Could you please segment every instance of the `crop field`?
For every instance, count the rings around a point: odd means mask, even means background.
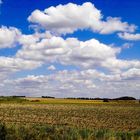
[[[138,140],[140,139],[140,106],[139,102],[135,101],[123,101],[111,102],[105,103],[101,101],[83,100],[58,99],[51,99],[29,98],[25,99],[27,100],[11,101],[0,101],[0,119],[1,125],[0,127],[1,133],[4,128],[4,134],[0,134],[0,135],[4,136],[5,133],[5,138],[11,140],[11,137],[18,140],[27,139],[56,139],[61,140],[86,139],[90,140],[95,139],[109,139],[113,140],[114,139],[123,140],[127,139]],[[21,130],[24,131],[26,135],[21,134]]]

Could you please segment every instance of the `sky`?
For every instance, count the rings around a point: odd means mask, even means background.
[[[107,97],[111,98],[123,96],[132,96],[136,98],[140,98],[140,19],[140,1],[138,0],[129,1],[115,0],[91,0],[87,1],[83,0],[32,0],[0,0],[0,82],[0,96],[7,96],[15,95],[20,96],[31,96],[38,97],[42,96],[67,97]]]

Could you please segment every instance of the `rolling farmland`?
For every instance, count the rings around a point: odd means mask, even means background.
[[[0,120],[1,124],[5,126],[7,130],[15,131],[19,133],[20,127],[22,127],[27,133],[32,132],[25,130],[29,129],[33,131],[32,133],[36,133],[36,131],[42,131],[42,139],[75,139],[89,139],[93,139],[99,137],[103,139],[140,139],[140,106],[139,102],[135,101],[121,101],[105,103],[101,101],[83,100],[58,99],[50,99],[32,98],[28,98],[20,102],[18,101],[5,102],[1,102],[0,107]],[[40,133],[33,139],[41,139]],[[50,129],[49,132],[46,130]],[[72,133],[70,135],[69,131]],[[27,134],[30,135],[32,134]]]

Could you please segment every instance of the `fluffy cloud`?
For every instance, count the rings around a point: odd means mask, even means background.
[[[0,93],[4,92],[8,95],[14,94],[18,95],[35,96],[40,96],[40,93],[45,95],[47,91],[51,96],[64,97],[76,96],[105,97],[112,97],[121,96],[125,91],[128,95],[132,95],[132,91],[135,91],[135,96],[137,96],[139,91],[140,69],[140,60],[122,60],[117,58],[117,55],[122,52],[120,48],[109,45],[104,44],[95,39],[91,39],[86,41],[81,41],[75,38],[68,38],[64,39],[61,37],[52,36],[48,31],[44,33],[37,33],[29,35],[25,35],[21,34],[17,41],[23,47],[12,57],[0,57],[0,66],[1,76],[0,80],[2,81],[0,85]],[[53,64],[48,67],[49,70],[55,70],[54,63],[65,65],[69,65],[78,67],[81,71],[54,71],[52,75],[29,76],[22,78],[18,78],[14,80],[8,78],[10,74],[20,71],[36,69],[44,64],[49,64]],[[105,70],[107,73],[102,72]],[[104,93],[100,90],[103,89]],[[102,71],[98,71],[99,68]],[[22,90],[24,87],[24,91]],[[8,87],[8,89],[5,88]]]
[[[23,35],[18,39],[20,40],[18,40],[20,44],[24,45],[28,45],[36,43],[38,40],[39,42],[39,37],[35,34],[31,35]]]
[[[126,33],[119,33],[118,36],[123,39],[125,40],[136,41],[140,40],[140,34],[134,34],[128,33],[124,32]]]
[[[126,22],[122,22],[121,19],[122,18],[115,18],[109,17],[108,16],[107,21],[102,21],[102,25],[101,23],[102,28],[100,32],[101,34],[105,34],[112,33],[118,31],[126,31],[131,32],[135,31],[136,27],[135,25],[130,25]]]
[[[114,97],[128,95],[138,97],[140,90],[140,60],[131,60],[119,59],[118,56],[124,48],[129,48],[132,44],[125,43],[122,47],[115,47],[115,45],[107,45],[93,38],[86,41],[81,41],[76,38],[68,38],[54,35],[53,33],[58,34],[56,35],[71,33],[78,30],[84,30],[88,29],[101,34],[107,34],[115,32],[120,32],[118,37],[130,40],[139,40],[139,34],[132,34],[131,32],[135,31],[136,27],[135,25],[130,25],[126,22],[122,22],[120,18],[107,17],[106,20],[101,13],[94,5],[89,2],[87,2],[82,5],[78,5],[70,3],[65,5],[60,5],[48,8],[43,11],[37,10],[33,11],[28,20],[33,23],[39,25],[38,28],[45,28],[44,32],[40,33],[36,31],[35,33],[26,35],[21,33],[19,29],[13,27],[9,27],[2,26],[0,29],[0,48],[12,48],[19,44],[22,47],[16,52],[15,56],[8,57],[0,56],[0,95],[14,95],[38,96],[51,94],[49,96],[64,97],[73,97],[77,96],[94,97]],[[38,72],[40,67],[47,71],[45,75],[31,75],[27,76],[29,71],[34,73],[35,68]],[[54,64],[61,65],[61,70],[55,68]],[[20,72],[25,74],[25,77],[20,77]],[[49,69],[52,72],[48,72]]]
[[[21,33],[20,32],[17,28],[11,27],[7,28],[6,26],[2,26],[0,29],[0,48],[10,48],[14,47],[16,42],[17,42],[19,37],[20,37]]]
[[[56,67],[54,65],[50,65],[48,68],[48,70],[53,70],[51,71],[56,70]]]
[[[44,38],[38,42],[31,44],[27,46],[25,44],[22,49],[17,52],[16,56],[17,58],[21,58],[27,60],[41,61],[44,63],[60,63],[64,65],[73,65],[84,68],[97,68],[99,67],[104,68],[110,71],[118,72],[121,70],[128,69],[133,67],[135,68],[139,68],[140,66],[140,61],[136,60],[125,60],[117,59],[117,55],[121,52],[120,48],[113,47],[104,44],[95,39],[88,40],[84,42],[85,41],[79,41],[78,39],[74,38],[68,38],[64,40],[63,38],[53,36],[49,38]],[[36,54],[36,57],[34,57],[34,54]]]
[[[26,70],[31,70],[36,68],[42,65],[42,63],[41,62],[37,62],[32,60],[26,60],[19,58],[15,58],[5,57],[1,56],[0,59],[0,79],[1,81],[8,78],[9,76],[16,72]]]
[[[33,61],[26,60],[18,58],[3,57],[0,57],[0,68],[3,68],[5,71],[7,67],[8,68],[14,71],[19,70],[29,69],[33,69],[40,65],[41,65],[41,63]]]
[[[28,35],[22,34],[21,34],[17,41],[18,41],[18,43],[24,46],[28,46],[32,44],[35,44],[41,40],[41,39],[46,38],[50,38],[53,36],[49,33],[51,32],[47,32],[47,31],[43,33],[34,32],[36,33]]]
[[[133,80],[138,79],[140,80],[140,69],[133,68],[131,69],[130,69],[122,74],[122,78],[125,79],[135,79]]]
[[[105,20],[103,20],[103,16],[101,13],[101,11],[96,8],[92,3],[88,2],[84,3],[82,4],[84,5],[79,5],[71,3],[64,5],[59,5],[55,7],[52,7],[54,6],[48,8],[43,11],[37,10],[33,11],[31,15],[28,17],[28,21],[39,25],[44,28],[52,32],[53,33],[61,34],[72,33],[77,30],[79,29],[83,30],[84,29],[89,29],[93,31],[94,32],[98,32],[102,34],[107,34],[119,31],[124,31],[131,32],[135,31],[136,27],[135,25],[130,25],[126,22],[122,22],[120,18],[107,17],[107,19]]]
[[[6,86],[10,87],[12,89],[4,92],[10,92],[7,94],[13,94],[31,96],[38,96],[45,95],[49,95],[59,97],[75,97],[79,96],[90,97],[116,97],[124,95],[134,96],[138,98],[138,94],[140,86],[140,69],[132,69],[128,71],[118,74],[112,75],[103,73],[93,69],[87,69],[89,70],[77,71],[69,71],[65,70],[63,71],[59,71],[53,74],[49,75],[37,75],[39,76],[30,75],[26,77],[13,80],[5,80],[1,86],[0,84],[0,91]],[[133,79],[137,78],[137,80]],[[135,91],[134,93],[132,92]]]

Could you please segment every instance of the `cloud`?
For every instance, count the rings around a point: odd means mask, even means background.
[[[4,3],[2,2],[4,1],[0,0],[0,15],[1,13],[1,5]]]
[[[50,65],[48,68],[48,70],[52,70],[50,71],[56,70],[56,67],[54,65]]]
[[[33,44],[39,41],[39,37],[35,34],[31,35],[23,35],[19,38],[18,42],[23,45],[28,45]]]
[[[36,68],[42,65],[42,63],[38,61],[38,62],[31,60],[26,60],[19,58],[12,57],[8,57],[0,56],[0,79],[1,81],[5,79],[8,79],[10,75],[19,71],[27,70],[31,70]]]
[[[73,65],[77,67],[86,69],[87,68],[104,68],[110,71],[116,72],[124,69],[128,69],[132,67],[139,68],[140,66],[140,61],[136,60],[122,60],[117,58],[117,54],[121,53],[121,48],[113,47],[109,45],[104,44],[95,39],[91,39],[86,41],[79,41],[78,39],[74,38],[68,38],[64,39],[61,37],[52,36],[48,38],[43,38],[39,41],[35,43],[31,44],[27,46],[23,45],[22,49],[19,50],[16,55],[17,58],[21,58],[25,60],[41,61],[43,63],[59,63],[63,65]],[[36,57],[34,57],[34,54],[36,54]]]
[[[126,22],[122,22],[121,19],[121,18],[106,17],[108,18],[105,20],[103,20],[103,16],[101,13],[101,11],[96,8],[92,3],[88,2],[86,2],[81,5],[73,4],[74,3],[69,3],[65,5],[59,5],[55,7],[52,7],[54,6],[48,8],[43,11],[37,10],[33,11],[29,17],[28,16],[28,21],[38,25],[39,28],[44,28],[47,30],[51,31],[52,33],[61,34],[73,33],[74,31],[81,30],[85,29],[86,31],[88,29],[94,31],[92,32],[97,32],[101,34],[109,34],[114,32],[123,31],[131,32],[135,31],[136,27],[135,25],[130,25]]]
[[[3,3],[2,0],[0,0],[0,5]]]
[[[0,49],[3,48],[10,48],[15,47],[16,41],[17,43],[19,36],[20,38],[21,33],[17,28],[13,27],[9,27],[9,28],[5,26],[2,26],[0,29]]]
[[[121,31],[134,32],[136,28],[136,26],[134,25],[130,25],[126,22],[122,22],[121,19],[122,18],[118,18],[114,17],[116,18],[109,17],[108,16],[107,21],[102,21],[102,28],[100,32],[102,34],[107,34],[119,31]]]
[[[26,60],[27,59],[39,61],[50,62],[56,62],[67,65],[67,64],[71,64],[80,66],[84,67],[88,67],[96,65],[99,63],[108,59],[111,58],[113,59],[116,55],[116,54],[120,52],[120,48],[111,48],[111,47],[101,43],[98,40],[94,39],[89,40],[84,42],[82,41],[80,41],[75,38],[67,38],[65,41],[63,38],[54,36],[50,38],[45,38],[41,40],[41,41],[34,44],[34,43],[29,46],[23,46],[23,48],[17,52],[16,57],[25,59]],[[34,54],[36,54],[36,57],[34,57]]]
[[[86,2],[85,4],[79,5],[71,3],[64,5],[53,6],[48,8],[43,11],[37,10],[33,11],[28,18],[28,20],[39,28],[44,29],[43,31],[37,30],[32,34],[23,34],[19,29],[12,27],[0,26],[0,49],[5,48],[10,48],[12,49],[16,46],[20,45],[21,47],[14,56],[8,57],[4,56],[0,56],[0,95],[13,95],[40,96],[48,94],[51,96],[62,97],[76,97],[80,96],[91,97],[116,97],[124,95],[128,95],[138,97],[140,90],[140,60],[129,60],[121,59],[117,56],[124,50],[122,49],[131,47],[131,43],[126,43],[121,47],[117,47],[114,45],[108,45],[94,38],[84,41],[82,41],[76,38],[59,36],[63,34],[72,33],[78,30],[90,30],[97,33],[104,34],[108,34],[116,32],[122,32],[118,34],[120,38],[135,40],[139,38],[139,34],[131,34],[136,30],[136,25],[131,25],[117,17],[110,17],[104,18],[100,10],[98,10],[91,2]],[[42,75],[28,75],[27,73],[29,72],[34,74],[34,70],[41,68],[46,69],[46,65],[47,67],[46,74]],[[59,64],[64,70],[59,71]],[[55,71],[51,73],[47,73],[49,71]],[[23,72],[25,76],[19,74]],[[57,64],[58,68],[56,69],[55,64]]]
[[[133,43],[124,43],[122,46],[123,49],[128,49],[132,47],[133,47]]]
[[[122,74],[122,78],[125,79],[135,79],[133,80],[138,79],[140,80],[140,69],[132,68]]]
[[[108,97],[106,96],[113,97],[121,96],[125,91],[127,95],[132,95],[132,91],[135,92],[135,96],[137,96],[139,91],[140,69],[140,60],[126,60],[118,59],[117,55],[121,53],[122,49],[118,47],[107,45],[95,39],[91,39],[86,41],[81,41],[76,38],[68,38],[64,39],[61,37],[53,36],[48,32],[40,33],[36,33],[28,35],[23,34],[20,32],[17,39],[13,41],[12,45],[17,43],[23,46],[17,52],[15,56],[11,57],[7,57],[1,56],[0,59],[0,80],[2,81],[0,85],[0,93],[2,96],[3,92],[7,95],[15,94],[15,95],[38,96],[45,95],[47,91],[51,96],[64,97],[73,96]],[[14,73],[27,70],[32,70],[42,66],[52,63],[48,68],[50,70],[55,70],[54,63],[60,64],[63,66],[67,66],[69,65],[77,67],[80,70],[74,71],[65,70],[63,71],[57,71],[53,74],[47,75],[29,76],[21,78],[13,79],[10,78]],[[103,89],[104,93],[100,90]],[[24,91],[22,90],[24,87]],[[5,88],[8,87],[8,89]]]
[[[140,34],[133,34],[125,32],[126,33],[118,33],[118,36],[123,39],[126,40],[135,41],[139,41],[140,39]]]
[[[140,85],[140,69],[131,69],[127,71],[123,72],[119,74],[106,74],[93,69],[86,69],[88,70],[76,71],[69,71],[67,70],[59,71],[53,74],[49,75],[37,75],[39,76],[30,75],[26,77],[14,79],[15,80],[5,80],[0,86],[0,92],[3,88],[7,94],[11,94],[31,96],[42,96],[47,94],[48,95],[59,97],[79,97],[77,96],[84,97],[118,97],[124,95],[134,96],[138,98]],[[10,90],[6,90],[5,86],[9,86]],[[137,78],[137,80],[133,79]]]

